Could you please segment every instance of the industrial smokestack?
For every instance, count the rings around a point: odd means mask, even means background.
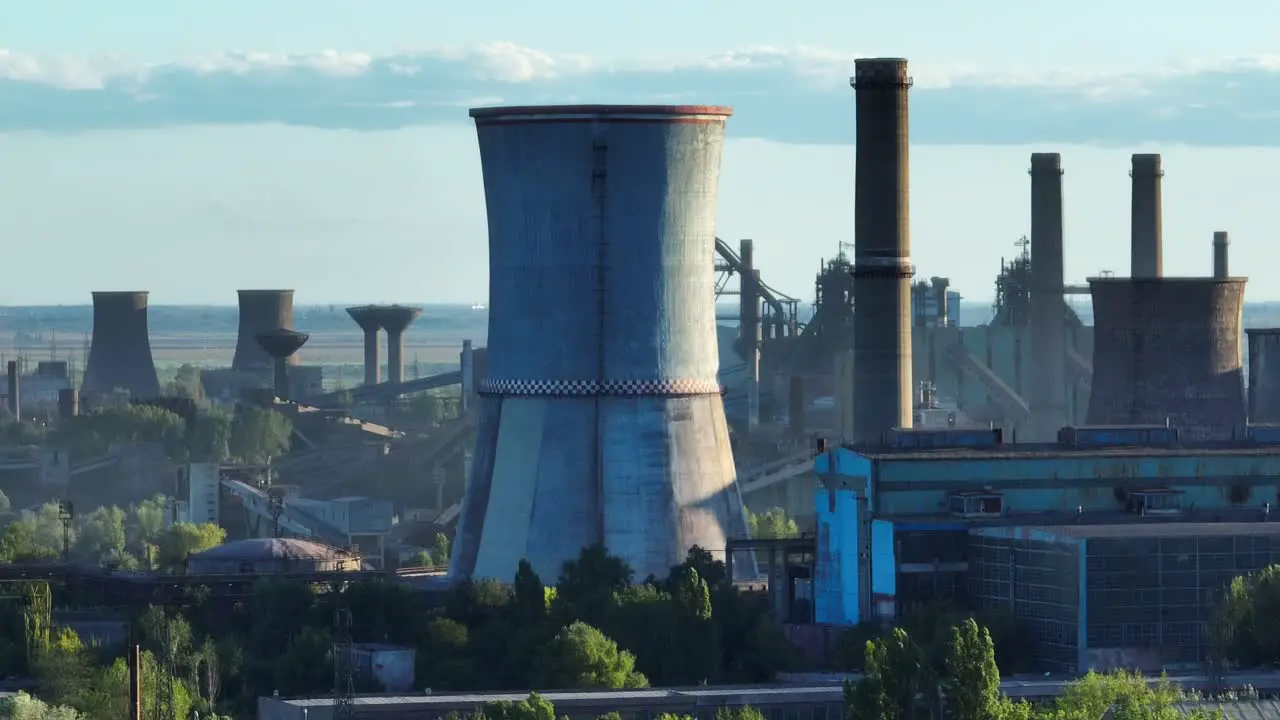
[[[713,280],[716,197],[728,108],[597,105],[474,109],[487,204],[490,261],[488,367],[482,379],[477,445],[450,566],[452,577],[510,579],[525,558],[539,575],[552,577],[585,546],[602,543],[641,576],[667,574],[693,547],[725,548],[727,538],[747,536],[720,391]]]
[[[1065,345],[1066,321],[1064,302],[1064,246],[1062,168],[1060,155],[1056,153],[1032,153],[1031,158],[1031,199],[1030,296],[1032,367],[1030,397],[1033,414],[1032,442],[1048,442],[1056,438],[1058,430],[1067,424]]]
[[[292,330],[294,290],[238,290],[239,312],[238,335],[231,369],[241,371],[266,370],[272,367],[273,359],[262,348],[256,339],[258,335],[281,329]],[[288,359],[290,364],[297,365],[301,358],[295,354]]]
[[[273,386],[276,397],[285,401],[291,400],[292,394],[289,379],[289,359],[310,339],[308,334],[285,329],[277,329],[257,336],[256,340],[273,361]]]
[[[416,307],[393,306],[380,307],[380,322],[387,335],[388,357],[388,381],[392,383],[400,383],[404,381],[404,333],[411,324],[421,315],[421,309]]]
[[[912,83],[905,59],[858,59],[851,83],[856,92],[856,140],[854,296],[855,442],[879,442],[891,428],[912,426],[912,387],[910,279],[914,272],[910,259],[909,222],[909,140],[908,89]]]
[[[1225,231],[1215,231],[1213,238],[1213,277],[1219,279],[1226,279],[1229,275],[1229,244],[1228,233]]]
[[[17,361],[11,360],[7,362],[7,376],[8,408],[14,420],[21,420],[20,380],[19,365]]]
[[[1161,186],[1163,174],[1161,156],[1157,154],[1134,154],[1131,159],[1131,278],[1158,278],[1162,276],[1162,191]]]
[[[347,312],[359,326],[363,333],[364,363],[364,386],[371,386],[376,385],[381,381],[380,374],[380,357],[378,341],[378,336],[381,325],[380,313],[377,306],[360,306],[347,308]]]
[[[1280,424],[1280,327],[1266,329],[1247,329],[1248,351],[1248,422],[1256,424]]]
[[[1098,278],[1089,279],[1095,323],[1092,386],[1086,422],[1093,425],[1171,424],[1182,429],[1185,438],[1195,440],[1230,438],[1233,428],[1245,422],[1246,414],[1240,342],[1245,278],[1200,278],[1152,279]]]
[[[132,397],[149,398],[159,396],[160,389],[149,342],[148,317],[148,293],[144,291],[93,292],[93,328],[90,348],[83,379],[82,392],[89,397],[105,395],[119,389],[127,391]]]

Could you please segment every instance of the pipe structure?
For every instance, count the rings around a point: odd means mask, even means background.
[[[1067,425],[1066,390],[1066,316],[1064,310],[1064,230],[1061,156],[1057,153],[1033,153],[1031,157],[1030,175],[1031,179],[1030,313],[1031,369],[1030,401],[1032,412],[1032,442],[1053,442],[1059,429]]]
[[[1157,154],[1134,154],[1131,159],[1131,278],[1158,278],[1162,276],[1162,179],[1164,174],[1161,156]]]
[[[11,360],[7,362],[7,376],[8,408],[14,420],[21,420],[20,378],[19,365],[17,361]]]
[[[753,430],[757,427],[759,420],[759,355],[762,338],[760,311],[760,276],[754,265],[754,245],[751,239],[740,239],[739,255],[741,263],[739,281],[740,322],[739,345],[742,358],[746,361],[749,369],[748,388],[748,427]]]
[[[910,280],[914,273],[910,258],[909,217],[909,135],[908,90],[912,84],[905,59],[856,59],[854,76],[850,81],[856,96],[856,144],[854,286],[854,418],[855,442],[879,444],[894,427],[912,427],[912,404]]]
[[[237,341],[231,368],[238,371],[259,371],[271,369],[273,359],[262,348],[255,338],[259,335],[279,329],[293,329],[293,312],[294,290],[238,290],[239,313]],[[295,354],[289,358],[290,365],[299,365],[300,357]]]
[[[1095,321],[1092,384],[1087,416],[1089,425],[1140,425],[1169,423],[1181,429],[1187,440],[1230,439],[1234,428],[1246,421],[1246,409],[1240,341],[1246,278],[1201,278],[1130,279],[1111,277],[1089,279]]]
[[[1219,279],[1224,279],[1229,277],[1229,240],[1227,231],[1215,231],[1213,237],[1213,277]]]
[[[265,351],[273,360],[273,387],[276,397],[284,401],[289,401],[292,395],[289,379],[289,359],[310,339],[308,334],[286,329],[277,329],[272,331],[258,335],[256,339]]]
[[[148,315],[148,293],[144,291],[102,292],[94,291],[93,296],[93,327],[90,348],[81,389],[84,395],[91,397],[107,395],[117,390],[124,390],[136,398],[153,398],[161,393],[149,342]]]
[[[1252,328],[1246,330],[1248,349],[1248,422],[1255,424],[1280,424],[1280,328]]]
[[[359,306],[347,308],[347,312],[362,330],[363,334],[364,364],[364,386],[371,386],[376,385],[381,382],[381,366],[379,347],[379,332],[381,328],[381,319],[378,306]]]
[[[693,547],[724,548],[728,538],[747,536],[719,383],[713,264],[717,191],[728,108],[697,106],[587,106],[473,108],[482,166],[489,235],[488,365],[481,377],[476,447],[449,570],[452,577],[510,579],[524,558],[540,576],[553,577],[585,547],[600,544],[630,565],[637,577],[666,575]]]
[[[388,362],[388,381],[392,383],[400,383],[404,381],[404,334],[407,329],[422,313],[421,308],[394,305],[379,307],[381,326],[386,333],[388,350],[387,354]]]

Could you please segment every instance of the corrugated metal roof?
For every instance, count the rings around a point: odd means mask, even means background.
[[[1246,700],[1242,701],[1219,702],[1215,701],[1179,703],[1175,707],[1184,714],[1189,715],[1196,711],[1220,711],[1226,720],[1280,720],[1280,701],[1272,700]]]
[[[1113,524],[997,527],[975,528],[969,532],[979,535],[999,537],[1014,536],[1033,532],[1064,537],[1088,539],[1121,538],[1188,537],[1206,537],[1273,535],[1280,534],[1280,522],[1261,522],[1231,522],[1215,523],[1207,522],[1187,523],[1165,522]]]
[[[190,556],[195,560],[241,560],[250,561],[273,560],[344,560],[352,557],[347,551],[312,541],[294,538],[261,538],[237,541],[219,546]]]

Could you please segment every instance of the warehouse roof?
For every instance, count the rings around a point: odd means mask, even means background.
[[[1280,445],[1272,444],[1233,442],[1184,443],[1176,446],[1147,446],[1073,447],[1053,443],[1039,444],[1026,443],[1008,444],[990,447],[953,447],[926,449],[879,446],[874,447],[851,445],[846,447],[865,457],[877,460],[946,460],[1041,459],[1096,457],[1168,457],[1212,455],[1245,457],[1254,456],[1280,456]]]
[[[1052,526],[1017,526],[973,528],[969,533],[986,537],[1023,538],[1032,539],[1035,535],[1087,539],[1120,538],[1199,537],[1220,537],[1250,535],[1280,535],[1280,522],[1269,521],[1212,523],[1208,522],[1159,522],[1148,523],[1056,525]]]

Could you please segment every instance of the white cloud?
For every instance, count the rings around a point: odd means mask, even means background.
[[[89,58],[38,57],[0,49],[0,129],[69,131],[198,123],[227,124],[265,122],[364,130],[467,121],[461,109],[478,98],[524,104],[567,102],[681,102],[727,104],[737,107],[731,131],[792,142],[849,142],[850,78],[856,53],[822,48],[756,46],[698,57],[646,58],[603,64],[581,56],[554,54],[505,41],[472,46],[413,50],[382,56],[336,50],[305,53],[225,52],[188,61],[143,65],[118,55]],[[1066,67],[1047,73],[1024,73],[954,64],[913,64],[913,137],[926,142],[988,143],[1083,139],[1100,134],[1114,142],[1171,139],[1184,142],[1280,144],[1280,131],[1266,121],[1280,112],[1280,56],[1185,62],[1148,73],[1088,72]],[[1192,110],[1211,106],[1221,118],[1210,128]]]

